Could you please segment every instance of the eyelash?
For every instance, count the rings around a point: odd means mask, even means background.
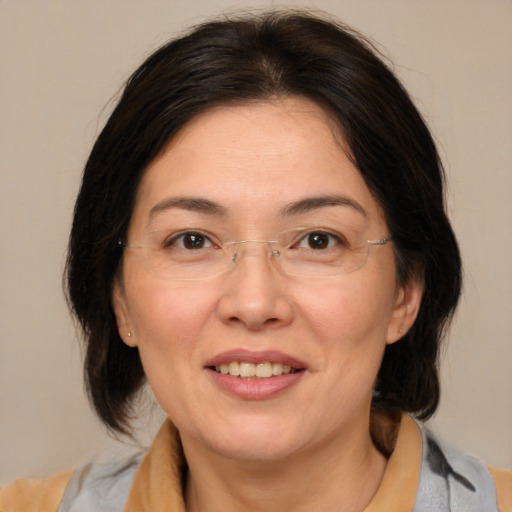
[[[309,247],[310,249],[315,250],[331,249],[332,247],[330,243],[332,241],[334,241],[336,245],[346,245],[345,240],[339,235],[334,234],[330,232],[322,230],[314,230],[308,232],[301,236],[301,237],[297,242],[292,245],[292,247],[299,246],[304,242],[308,243],[308,238],[314,236],[320,236],[324,237],[325,236],[329,238],[327,247],[318,248]]]
[[[214,247],[219,247],[219,244],[214,243],[209,235],[204,234],[200,231],[190,230],[175,234],[165,239],[162,246],[165,249],[173,247],[178,247],[182,249],[185,249],[184,244],[184,238],[187,236],[195,236],[199,237],[203,240],[210,243]],[[181,239],[182,241],[181,248],[177,242]]]
[[[191,230],[177,233],[165,239],[162,246],[165,250],[174,247],[182,249],[186,249],[184,242],[184,238],[187,236],[196,236],[209,243],[214,248],[219,248],[222,244],[213,242],[212,237],[200,231]],[[317,248],[310,248],[313,250],[331,249],[330,242],[333,241],[337,244],[345,246],[348,245],[345,239],[341,235],[320,229],[315,229],[301,234],[299,238],[288,247],[293,248],[297,248],[310,237],[314,235],[327,236],[329,239],[327,247]],[[177,242],[181,240],[181,247]],[[189,250],[194,250],[193,248],[189,248]],[[205,248],[201,246],[199,249]]]

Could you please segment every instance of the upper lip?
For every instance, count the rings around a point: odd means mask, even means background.
[[[278,363],[289,366],[296,369],[305,369],[307,364],[290,355],[279,351],[272,350],[258,351],[254,351],[243,349],[233,349],[216,355],[206,362],[205,367],[212,367],[219,366],[222,364],[228,364],[233,361],[257,364],[268,362],[274,363]]]

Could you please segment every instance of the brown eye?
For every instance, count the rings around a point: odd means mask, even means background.
[[[330,254],[334,250],[340,250],[346,248],[347,244],[344,238],[340,235],[331,233],[326,231],[319,230],[317,231],[312,231],[302,234],[302,237],[290,246],[290,249],[297,249],[302,251],[319,252],[329,251]]]
[[[329,247],[332,236],[326,233],[312,233],[307,236],[307,243],[310,248],[315,250],[322,249]]]
[[[200,249],[204,247],[206,239],[204,236],[198,233],[188,233],[183,236],[183,244],[184,248],[189,249]]]
[[[173,237],[165,243],[165,247],[169,249],[175,248],[189,250],[198,250],[213,247],[213,245],[209,238],[203,234],[199,232],[185,232]]]

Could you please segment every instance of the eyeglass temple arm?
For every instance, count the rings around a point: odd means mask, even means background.
[[[379,246],[384,245],[389,242],[391,241],[391,237],[389,237],[385,238],[376,240],[367,240],[367,243],[371,245],[374,245]]]

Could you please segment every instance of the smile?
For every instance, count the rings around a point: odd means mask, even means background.
[[[214,366],[215,372],[225,375],[229,375],[243,379],[248,379],[252,378],[261,379],[267,379],[285,374],[293,374],[301,370],[288,365],[275,362],[264,362],[256,364],[242,361],[233,361],[228,364],[226,363]]]
[[[289,354],[273,350],[254,351],[243,349],[234,349],[219,354],[206,361],[205,368],[215,384],[231,395],[244,400],[265,400],[277,397],[288,390],[298,385],[308,374],[308,365]]]

